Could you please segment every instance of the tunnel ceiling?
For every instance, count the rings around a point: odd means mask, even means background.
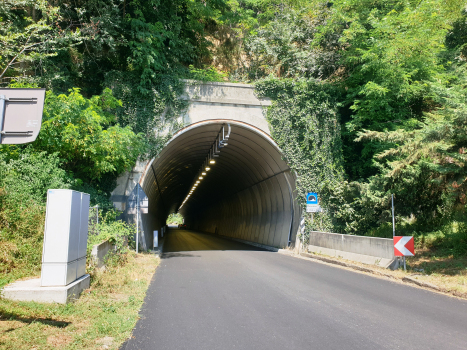
[[[185,216],[197,212],[241,191],[253,186],[290,169],[282,158],[279,150],[272,139],[262,131],[246,124],[236,122],[219,120],[198,123],[181,130],[175,135],[157,158],[152,161],[146,170],[143,187],[149,198],[149,205],[150,213],[156,211],[164,216],[177,211],[190,189],[208,154],[210,149],[223,125],[231,124],[231,134],[227,146],[222,149],[218,158],[196,190],[180,211]]]

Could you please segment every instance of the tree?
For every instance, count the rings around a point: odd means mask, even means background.
[[[445,50],[444,42],[453,22],[461,13],[462,3],[458,1],[446,2],[437,0],[417,1],[360,0],[342,1],[338,0],[332,4],[330,17],[314,44],[323,44],[325,36],[330,32],[339,32],[342,57],[341,61],[344,71],[341,75],[340,83],[345,93],[343,120],[346,126],[343,131],[347,172],[353,179],[364,178],[377,173],[377,167],[374,166],[373,155],[387,149],[391,145],[367,140],[359,144],[354,142],[357,133],[363,129],[380,131],[402,129],[415,129],[423,117],[423,112],[435,109],[433,83],[444,79],[445,69],[441,63],[441,55]]]
[[[0,78],[30,75],[34,75],[36,67],[44,64],[44,60],[57,55],[60,51],[68,49],[72,44],[76,44],[79,40],[79,30],[73,31],[53,25],[60,20],[59,9],[50,5],[44,0],[35,1],[31,0],[24,0],[22,1],[4,1],[0,3],[0,17],[2,24],[0,27],[0,41],[2,44],[2,50],[0,54]]]
[[[110,174],[115,176],[132,167],[141,153],[145,150],[142,135],[134,133],[130,127],[121,127],[115,123],[115,110],[121,106],[121,102],[113,97],[110,89],[105,89],[102,95],[86,99],[79,93],[79,89],[72,89],[68,95],[57,95],[52,92],[47,92],[46,97],[43,123],[40,134],[32,146],[37,150],[57,153],[64,162],[63,167],[67,170],[72,172],[76,178],[86,182],[95,182]]]

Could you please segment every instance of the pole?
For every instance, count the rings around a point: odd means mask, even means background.
[[[136,253],[138,253],[139,237],[139,188],[137,188],[137,201],[136,208],[137,214],[136,212],[137,217],[136,234]],[[138,184],[137,185],[138,187]]]
[[[393,238],[395,235],[395,225],[394,210],[394,196],[392,193],[391,197],[392,195],[392,215],[393,231]]]
[[[3,131],[3,127],[4,121],[5,110],[6,96],[4,95],[0,95],[0,132]],[[0,144],[2,140],[2,135],[0,133]]]
[[[403,259],[404,267],[404,272],[406,272],[406,258],[404,255]]]
[[[99,231],[98,227],[99,221],[98,212],[99,208],[97,204],[96,207],[96,222],[97,234]]]

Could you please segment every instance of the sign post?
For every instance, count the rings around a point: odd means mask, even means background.
[[[136,212],[137,217],[136,234],[136,253],[138,253],[139,243],[139,216],[140,206],[139,189],[137,189],[137,193]],[[139,184],[138,185],[139,187]]]
[[[393,238],[395,235],[395,225],[394,208],[394,194],[391,195],[392,209],[392,216],[393,232]]]
[[[312,213],[311,214],[311,223],[313,226],[314,216],[313,218],[315,212],[319,212],[321,209],[318,203],[318,193],[314,192],[308,192],[306,198],[306,212]]]
[[[138,182],[128,199],[128,209],[127,214],[136,214],[136,253],[140,252],[139,251],[139,232],[140,214],[144,213],[147,214],[148,212],[148,198],[144,191]]]

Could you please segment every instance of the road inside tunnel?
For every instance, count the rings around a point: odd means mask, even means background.
[[[164,251],[141,310],[141,316],[130,339],[121,350],[178,349],[225,349],[398,349],[465,349],[467,338],[465,327],[467,320],[467,302],[394,282],[324,264],[263,250],[231,240],[192,230],[170,229],[165,237]]]
[[[208,234],[191,230],[177,229],[171,229],[170,234],[166,238],[164,244],[164,258],[176,256],[176,253],[183,252],[225,250],[241,250],[262,251],[266,250],[259,248],[234,241],[227,241],[223,238]]]
[[[148,164],[141,181],[142,186],[149,199],[149,212],[143,216],[144,240],[147,247],[152,247],[152,232],[163,227],[169,214],[179,211],[183,216],[188,228],[219,235],[237,238],[277,247],[285,247],[294,242],[299,222],[300,210],[296,199],[295,178],[273,139],[263,131],[245,123],[220,119],[196,123],[177,132],[157,157]]]

